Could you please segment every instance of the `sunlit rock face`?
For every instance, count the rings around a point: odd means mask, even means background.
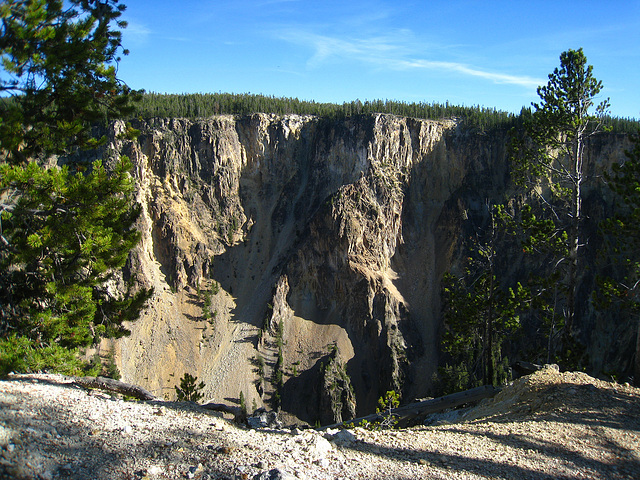
[[[123,275],[156,291],[141,319],[130,325],[132,335],[115,343],[116,357],[124,380],[142,385],[161,397],[174,398],[174,387],[186,371],[204,382],[206,399],[227,403],[239,400],[241,391],[249,408],[278,401],[284,410],[312,423],[335,412],[371,413],[378,398],[387,390],[401,391],[405,399],[427,396],[438,361],[438,339],[441,322],[440,277],[456,263],[467,219],[486,215],[486,201],[501,201],[509,188],[505,132],[484,135],[462,130],[453,120],[429,121],[386,115],[370,115],[331,120],[308,116],[255,115],[243,117],[221,116],[194,121],[182,119],[154,119],[134,125],[143,132],[135,142],[117,138],[125,124],[113,124],[108,152],[130,156],[143,212],[139,224],[143,237]],[[327,405],[327,360],[345,367],[349,382],[341,386],[346,405]],[[598,162],[607,163],[622,157],[622,148],[610,139],[598,146]]]

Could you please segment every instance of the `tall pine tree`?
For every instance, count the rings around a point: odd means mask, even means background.
[[[564,293],[563,309],[564,313],[563,353],[566,357],[574,343],[573,332],[576,310],[576,297],[582,248],[584,244],[581,228],[584,217],[582,209],[583,187],[585,180],[584,158],[585,144],[589,137],[602,130],[609,104],[607,99],[596,106],[594,101],[602,88],[602,83],[593,76],[593,67],[589,65],[582,49],[564,51],[560,56],[560,67],[550,74],[548,84],[537,89],[541,103],[533,103],[534,111],[525,123],[524,134],[514,145],[512,160],[516,182],[526,188],[526,194],[534,208],[534,215],[547,229],[550,221],[554,226],[545,239],[526,238],[532,251],[546,249],[553,244],[554,253],[548,262],[552,269],[561,272],[561,289]]]
[[[68,156],[86,148],[96,148],[105,138],[93,138],[94,123],[131,112],[131,100],[138,95],[115,77],[120,53],[127,53],[121,46],[121,33],[112,27],[126,27],[118,19],[125,8],[115,0],[16,0],[0,4],[0,54],[2,61],[0,119],[0,374],[13,370],[23,371],[48,369],[76,373],[84,366],[78,357],[78,349],[95,343],[102,337],[120,336],[129,333],[122,323],[137,318],[151,292],[147,290],[133,291],[132,285],[124,295],[115,293],[108,283],[126,261],[129,252],[140,238],[134,226],[140,210],[133,197],[134,184],[129,174],[131,163],[124,157],[108,172],[99,160],[91,164],[67,162],[64,166],[54,165],[56,156]]]

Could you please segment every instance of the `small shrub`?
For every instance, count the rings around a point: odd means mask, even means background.
[[[205,319],[208,320],[211,318],[211,311],[212,299],[211,297],[212,295],[210,291],[205,291],[204,294],[204,299],[202,312]]]
[[[280,349],[284,346],[285,342],[284,341],[284,324],[281,320],[278,324],[277,328],[276,343],[277,347]]]
[[[255,364],[256,368],[256,374],[257,372],[259,378],[263,381],[265,380],[265,363],[264,359],[261,354],[258,353],[253,362]]]
[[[273,392],[272,397],[272,402],[274,410],[279,411],[281,406],[281,396],[280,394],[277,390]]]
[[[190,401],[197,402],[203,398],[201,391],[205,386],[204,382],[197,383],[197,377],[193,376],[186,372],[180,381],[180,387],[176,386],[174,387],[176,391],[178,401]]]
[[[397,423],[397,418],[392,413],[392,409],[399,407],[400,398],[399,394],[392,390],[393,391],[387,391],[385,395],[378,400],[378,408],[376,409],[376,413],[380,414],[383,418],[379,421],[372,424],[373,429],[378,429],[393,428]]]
[[[399,394],[392,390],[393,391],[387,391],[386,394],[378,399],[378,403],[377,414],[385,411],[390,411],[390,410],[398,407],[400,398]]]
[[[247,409],[245,397],[243,391],[240,391],[239,401],[242,414],[246,416],[247,414]]]
[[[284,359],[282,347],[278,348],[278,354],[275,367],[273,374],[273,380],[277,389],[280,391],[284,384]]]
[[[105,377],[114,379],[115,380],[120,380],[121,375],[117,366],[115,362],[115,349],[112,344],[106,359],[102,364],[102,370],[100,374]]]

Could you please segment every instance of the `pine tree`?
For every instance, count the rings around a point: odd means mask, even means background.
[[[638,253],[640,249],[640,136],[633,139],[633,149],[626,152],[627,160],[622,163],[613,165],[611,174],[607,175],[607,184],[616,195],[619,201],[616,215],[604,221],[602,226],[607,235],[605,253],[614,270],[618,270],[618,275],[603,276],[599,279],[600,289],[595,296],[598,306],[607,307],[614,303],[619,304],[636,319],[635,358],[633,372],[635,385],[640,385],[640,259]]]
[[[491,222],[483,239],[471,239],[462,275],[445,274],[442,281],[443,293],[444,332],[442,338],[442,348],[453,364],[441,369],[444,390],[449,391],[475,387],[480,384],[497,385],[508,380],[503,364],[503,345],[509,335],[514,335],[520,328],[519,312],[529,303],[530,297],[529,292],[519,283],[512,288],[503,287],[497,276],[498,238],[502,233],[496,222],[496,216],[491,212]]]
[[[125,263],[130,251],[141,237],[134,227],[140,210],[133,197],[134,184],[129,174],[131,162],[123,157],[109,172],[99,160],[89,164],[71,161],[69,156],[84,148],[94,148],[105,140],[93,137],[92,130],[96,121],[127,114],[133,94],[116,76],[117,53],[122,51],[119,32],[110,28],[113,21],[120,27],[126,26],[117,20],[124,8],[115,0],[89,0],[65,2],[52,0],[23,0],[0,4],[2,72],[0,90],[5,95],[0,101],[0,355],[0,374],[13,370],[57,370],[75,374],[82,366],[76,349],[96,343],[101,337],[117,337],[129,333],[122,323],[137,318],[151,292],[143,289],[135,292],[131,284],[124,296],[115,295],[107,284]],[[54,165],[52,154],[66,159],[64,166]]]
[[[548,223],[552,221],[553,227],[545,239],[529,239],[529,246],[535,250],[539,244],[561,241],[555,244],[554,258],[549,262],[556,269],[562,269],[562,288],[564,292],[564,322],[563,347],[565,356],[574,342],[573,329],[576,312],[576,294],[581,253],[584,242],[581,230],[584,215],[582,209],[583,185],[585,181],[584,152],[586,142],[589,137],[602,130],[609,103],[607,99],[595,107],[595,114],[591,112],[596,97],[602,89],[602,83],[593,76],[593,67],[587,64],[583,49],[564,51],[560,56],[560,67],[550,74],[548,84],[537,89],[541,102],[533,104],[534,111],[524,124],[524,136],[514,143],[512,156],[515,180],[527,189],[526,194],[538,213],[537,219],[548,227]]]
[[[203,394],[201,392],[205,387],[204,382],[197,383],[197,377],[193,376],[186,372],[180,381],[180,387],[174,386],[178,401],[186,401],[197,402],[203,398]]]

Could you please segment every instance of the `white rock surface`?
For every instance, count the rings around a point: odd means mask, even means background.
[[[332,444],[320,432],[306,431],[296,434],[239,428],[216,415],[187,403],[128,402],[99,395],[92,395],[57,374],[16,376],[0,383],[0,479],[84,479],[88,480],[161,479],[332,479],[451,479],[521,478],[532,479],[565,478],[622,479],[640,478],[640,389],[599,381],[584,374],[543,371],[505,388],[495,400],[479,406],[468,422],[402,430],[370,431],[361,428],[335,432]],[[505,404],[511,404],[510,410],[499,410]],[[337,438],[350,441],[341,445]],[[130,425],[130,434],[122,433]]]

